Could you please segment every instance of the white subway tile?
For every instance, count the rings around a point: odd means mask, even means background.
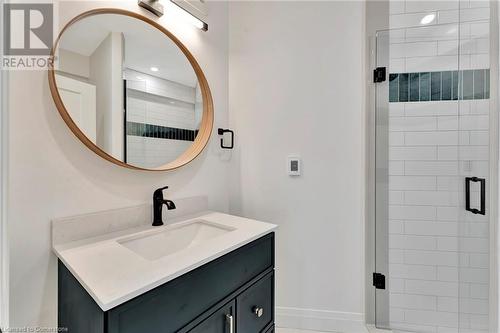
[[[427,191],[405,191],[404,202],[407,205],[435,205],[444,206],[458,206],[459,199],[457,192],[449,192]]]
[[[403,0],[390,0],[389,3],[389,11],[390,15],[404,13],[405,9],[405,1]]]
[[[405,221],[405,234],[417,235],[440,236],[458,236],[458,223],[454,222],[448,222],[410,221]]]
[[[412,146],[423,145],[439,146],[440,145],[458,145],[458,131],[444,131],[442,132],[409,132],[405,133],[405,144]]]
[[[475,298],[484,299],[488,299],[490,290],[489,289],[489,285],[487,284],[483,284],[471,283],[470,286],[470,297]]]
[[[457,102],[451,101],[441,101],[439,102],[411,102],[405,103],[405,115],[408,116],[457,116],[459,107]]]
[[[427,25],[433,25],[438,23],[437,16],[437,12],[430,11],[426,11],[427,12],[397,14],[390,15],[389,25],[391,29],[395,29],[409,27],[421,26],[421,22],[424,17],[428,15],[434,15],[435,19]]]
[[[460,312],[462,313],[475,314],[484,315],[488,315],[489,311],[489,305],[488,300],[481,299],[461,298],[460,301]]]
[[[404,136],[405,136],[404,132],[390,132],[389,135],[389,146],[401,146],[405,144],[405,140]]]
[[[442,116],[437,118],[438,130],[457,130],[459,126],[459,117],[457,116]]]
[[[456,192],[461,191],[463,183],[463,181],[462,177],[456,176],[440,176],[438,177],[437,178],[437,190],[440,191],[451,191]]]
[[[461,160],[478,161],[488,161],[489,159],[489,146],[463,146],[459,147],[459,159]]]
[[[437,160],[437,152],[436,147],[432,147],[430,146],[426,147],[422,146],[404,146],[402,147],[389,147],[389,159],[395,161],[407,161],[414,160],[418,161],[425,160]]]
[[[406,72],[406,60],[405,58],[401,58],[393,59],[391,58],[389,62],[389,72],[392,73],[402,73]]]
[[[489,115],[490,109],[490,100],[488,99],[484,99],[480,100],[471,100],[469,101],[470,105],[470,114],[473,115]]]
[[[459,277],[460,281],[464,282],[479,283],[488,283],[489,281],[489,270],[487,269],[473,268],[460,268],[459,273],[460,273]]]
[[[456,297],[438,297],[437,302],[437,307],[438,311],[451,312],[458,312],[459,306],[459,299]]]
[[[460,12],[460,21],[463,22],[473,21],[488,20],[489,22],[490,16],[490,8],[488,7],[482,7],[477,8],[473,8],[461,9]]]
[[[471,175],[488,178],[489,174],[489,162],[487,161],[462,161],[460,162],[461,166],[461,175],[465,176],[466,175]]]
[[[457,207],[437,207],[437,220],[440,221],[458,221],[458,220],[462,213],[462,210]]]
[[[438,20],[439,24],[443,24],[458,23],[459,21],[459,11],[457,10],[446,10],[442,11],[438,11]]]
[[[404,251],[399,249],[389,249],[389,263],[391,264],[390,267],[393,264],[403,264],[404,262]]]
[[[392,190],[436,190],[436,177],[428,176],[389,176],[389,188]]]
[[[389,191],[389,204],[392,205],[397,205],[404,204],[404,192],[402,191]]]
[[[454,267],[458,265],[458,257],[457,253],[453,252],[434,251],[414,250],[405,250],[404,257],[404,263],[407,264],[430,265],[449,266]]]
[[[489,8],[490,6],[490,1],[486,0],[470,0],[470,7],[473,8],[481,7],[485,7]]]
[[[405,116],[405,112],[404,103],[389,103],[389,116],[392,117],[401,117]]]
[[[397,308],[393,307],[390,307],[390,315],[391,321],[404,321],[404,310],[402,309]]]
[[[392,278],[410,279],[423,280],[435,280],[437,275],[435,266],[414,265],[396,264],[392,264],[389,266],[390,276]]]
[[[473,145],[489,145],[489,132],[487,131],[470,131],[470,144]]]
[[[470,266],[473,268],[482,268],[486,269],[489,268],[489,255],[487,254],[472,253],[468,256],[470,256]]]
[[[404,294],[390,293],[390,301],[391,307],[403,308],[407,309],[428,310],[436,310],[436,305],[437,301],[435,296],[415,295]]]
[[[468,131],[459,131],[459,145],[469,145],[470,143],[470,132]]]
[[[396,43],[390,45],[390,58],[402,58],[424,56],[437,56],[437,41],[431,41],[429,42],[424,42],[402,43]],[[393,19],[392,15],[390,19]],[[405,16],[403,15],[397,15],[400,16]],[[414,13],[410,15],[415,15]]]
[[[406,57],[406,68],[408,72],[438,71],[455,70],[457,69],[459,64],[457,56],[433,56],[427,57],[421,56],[423,57]]]
[[[461,66],[462,69],[485,69],[490,67],[490,59],[489,54],[471,54],[470,57],[470,67],[468,68],[464,68]]]
[[[458,283],[452,282],[433,281],[415,280],[405,280],[405,291],[412,294],[443,296],[458,297]],[[425,319],[423,322],[426,323]]]
[[[407,0],[406,3],[406,13],[416,12],[420,12],[434,10],[454,10],[459,9],[459,5],[457,1],[448,1],[444,0],[444,1],[429,0],[425,1],[421,0]]]
[[[465,115],[460,117],[460,130],[488,130],[489,128],[489,116],[483,116],[485,115],[477,116],[473,115],[469,116]]]
[[[458,254],[459,256],[459,267],[467,267],[469,266],[470,258],[468,253],[459,252]]]
[[[473,223],[469,223],[467,224],[468,228],[467,236],[474,237],[481,237],[487,239],[488,239],[489,235],[489,224],[487,223],[483,223],[475,222]]]
[[[410,324],[402,322],[393,322],[392,319],[392,315],[391,317],[391,328],[393,332],[403,333],[404,332],[409,332],[430,333],[437,333],[437,327],[435,326],[420,325]]]
[[[459,274],[458,267],[443,266],[439,266],[438,268],[437,266],[437,279],[438,281],[451,282],[459,282]],[[454,255],[458,256],[458,253]]]
[[[470,37],[475,38],[488,38],[489,36],[489,22],[481,22],[479,23],[470,23]]]
[[[443,251],[459,251],[459,241],[457,237],[438,237],[437,242],[437,246],[438,250]]]
[[[458,175],[458,162],[454,161],[406,161],[405,164],[405,174],[411,176],[432,176],[430,175],[438,176],[442,175],[446,176],[453,175]]]
[[[482,238],[477,238],[461,237],[459,241],[460,249],[460,251],[466,252],[477,253],[488,253],[489,251],[489,242],[486,240]]]
[[[389,279],[388,290],[390,290],[392,292],[404,292],[405,288],[405,279],[391,278]]]
[[[436,250],[436,238],[431,236],[425,236],[403,235],[389,235],[389,249],[402,249],[425,250]]]
[[[390,118],[389,123],[389,131],[422,131],[437,130],[437,119],[434,117],[393,117],[395,118]]]
[[[436,215],[436,208],[429,206],[389,206],[389,219],[406,220],[431,220],[435,219]]]
[[[458,40],[444,40],[442,41],[438,41],[438,55],[442,56],[446,55],[449,56],[454,55],[452,56],[457,56],[458,54],[458,50],[459,44]],[[460,53],[463,54],[469,54],[467,53]],[[462,49],[463,51],[463,46]]]
[[[442,147],[438,147],[438,160],[443,160],[454,161],[458,160],[458,153],[459,149],[458,146],[440,146]]]
[[[406,28],[406,41],[409,42],[428,41],[451,40],[458,40],[459,33],[459,29],[454,25],[438,25],[434,26],[429,26],[413,28]],[[467,35],[470,35],[470,24],[461,29],[460,29],[463,37],[464,28],[466,29]]]
[[[471,39],[462,39],[459,44],[457,40],[444,40],[438,42],[438,55],[458,55],[458,49],[460,43],[460,55],[483,54],[489,54],[489,40],[484,38],[473,38]]]
[[[470,317],[470,323],[471,329],[476,330],[478,329],[487,330],[489,329],[489,316],[485,315],[479,315],[471,314]]]
[[[402,161],[389,161],[389,175],[404,175],[404,162]]]
[[[458,325],[458,313],[442,312],[429,311],[417,310],[405,310],[405,322],[418,324],[423,323],[440,326],[457,327]]]
[[[404,221],[400,220],[389,220],[389,234],[404,234]]]

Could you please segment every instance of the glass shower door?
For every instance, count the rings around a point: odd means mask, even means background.
[[[450,24],[382,31],[377,34],[376,59],[380,82],[376,83],[376,213],[376,270],[373,281],[376,286],[376,327],[411,332],[488,332],[489,312],[489,179],[489,111],[489,64],[484,59],[490,55],[484,49],[484,41],[489,41],[488,22],[473,27]],[[383,68],[387,73],[382,81]]]

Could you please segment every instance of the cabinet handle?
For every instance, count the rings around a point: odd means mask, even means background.
[[[226,322],[229,328],[229,333],[234,333],[234,319],[232,315],[230,314],[226,314]]]
[[[264,309],[257,306],[254,306],[252,310],[255,315],[260,318],[264,313]]]

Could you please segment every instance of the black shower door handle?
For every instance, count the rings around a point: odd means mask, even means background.
[[[466,210],[471,212],[475,214],[485,215],[485,204],[486,186],[486,182],[484,178],[472,177],[466,177],[465,180],[465,186],[466,206]],[[479,182],[480,184],[480,209],[470,207],[470,183],[472,182]]]

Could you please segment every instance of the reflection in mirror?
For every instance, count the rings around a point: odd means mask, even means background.
[[[202,96],[195,71],[184,54],[175,43],[159,30],[143,21],[129,16],[117,14],[102,14],[86,17],[72,24],[62,35],[58,45],[55,78],[58,91],[64,105],[73,121],[89,140],[112,157],[133,166],[148,169],[157,168],[175,160],[192,145],[198,133],[202,121],[203,107]]]

